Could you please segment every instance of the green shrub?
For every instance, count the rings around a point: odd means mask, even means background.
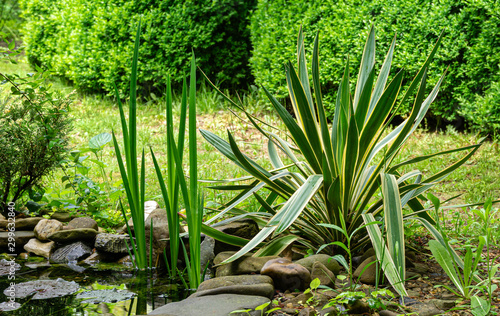
[[[26,20],[25,38],[29,62],[53,69],[57,74],[74,82],[77,87],[89,90],[112,92],[115,81],[121,90],[127,85],[130,75],[130,63],[136,24],[141,15],[143,21],[140,52],[138,85],[142,93],[163,89],[168,75],[176,82],[180,83],[184,71],[189,65],[190,54],[194,51],[198,57],[196,62],[211,78],[215,78],[225,86],[245,85],[250,75],[248,60],[250,53],[250,45],[247,15],[256,3],[253,1],[216,0],[192,1],[171,0],[167,1],[127,1],[107,0],[98,2],[89,0],[63,1],[38,0],[20,0]]]
[[[0,103],[0,212],[8,212],[8,203],[21,201],[26,202],[28,194],[34,200],[33,189],[38,187],[42,178],[56,168],[63,159],[67,151],[67,134],[70,128],[70,121],[67,114],[70,99],[50,90],[50,86],[44,84],[47,78],[47,73],[38,73],[29,75],[25,77],[0,73],[0,79],[2,83],[2,96]],[[11,53],[3,48],[0,52],[0,61]],[[8,48],[13,49],[13,40]]]
[[[22,20],[19,15],[20,13],[20,9],[17,0],[0,0],[0,31],[6,39],[11,40],[20,40],[20,34],[19,30],[22,24]]]
[[[476,107],[476,95],[482,96],[499,77],[500,39],[496,34],[500,33],[499,4],[494,1],[463,1],[451,0],[435,2],[425,2],[413,0],[330,1],[311,1],[259,0],[251,21],[251,35],[254,52],[251,58],[251,67],[257,84],[262,84],[280,97],[286,97],[285,77],[282,68],[283,62],[294,59],[293,38],[301,24],[306,30],[306,51],[312,51],[312,39],[317,31],[321,30],[320,42],[323,48],[322,62],[323,68],[321,82],[329,117],[333,115],[333,101],[347,56],[350,56],[351,73],[356,73],[359,67],[362,45],[359,34],[364,34],[373,22],[376,26],[379,52],[386,51],[393,37],[397,33],[399,55],[395,56],[393,65],[398,69],[405,69],[404,88],[408,87],[409,79],[413,77],[439,35],[443,30],[443,48],[435,58],[435,66],[429,69],[430,85],[434,84],[442,71],[448,67],[448,73],[437,100],[433,103],[427,117],[440,123],[458,120],[462,110],[469,108],[469,112],[474,113]],[[398,114],[408,113],[412,105],[406,102],[399,109]],[[382,61],[384,56],[378,53],[377,60]]]

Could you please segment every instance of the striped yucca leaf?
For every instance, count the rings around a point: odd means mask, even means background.
[[[237,209],[237,204],[263,190],[267,192],[267,197],[257,199],[262,206],[259,212],[267,212],[269,216],[252,215],[267,223],[259,235],[247,243],[243,249],[226,261],[231,261],[256,247],[261,247],[258,254],[281,250],[283,245],[272,244],[276,238],[281,238],[283,233],[295,235],[297,239],[290,237],[284,241],[292,240],[314,249],[334,241],[345,241],[345,236],[338,231],[318,224],[323,223],[340,226],[341,220],[345,223],[348,236],[355,231],[357,235],[352,251],[369,241],[366,230],[355,230],[364,224],[363,215],[368,214],[375,216],[390,212],[401,213],[403,207],[407,207],[432,226],[433,221],[422,205],[420,195],[464,163],[481,145],[482,141],[474,145],[415,158],[396,164],[395,159],[402,147],[423,119],[432,102],[436,97],[444,74],[427,95],[427,70],[441,42],[440,37],[406,91],[402,91],[403,71],[390,76],[391,65],[394,54],[396,37],[392,42],[378,73],[375,66],[376,54],[375,29],[371,27],[364,49],[356,84],[352,95],[348,60],[338,88],[333,119],[328,123],[321,95],[319,61],[319,35],[315,38],[311,66],[312,80],[311,84],[306,63],[303,32],[299,30],[297,50],[297,71],[289,62],[285,66],[287,85],[294,116],[263,86],[264,92],[286,128],[283,133],[279,133],[244,111],[243,106],[225,95],[206,78],[210,84],[233,106],[243,111],[251,123],[268,139],[268,155],[273,169],[267,170],[245,155],[238,147],[232,134],[228,132],[228,141],[208,131],[201,130],[203,137],[231,161],[248,173],[250,177],[241,188],[241,193],[226,204],[220,211],[225,216]],[[465,155],[445,169],[432,175],[425,175],[416,169],[405,174],[400,170],[418,162],[461,151]],[[409,102],[413,97],[413,107],[406,120],[392,130],[388,129],[388,123],[399,104]],[[399,247],[403,247],[401,223],[402,215],[398,214],[397,221],[389,223]],[[235,190],[241,179],[227,179],[217,188]],[[395,264],[402,265],[404,252],[400,252]],[[386,183],[386,192],[392,192],[381,197],[382,183]],[[260,246],[269,236],[271,241],[264,246]],[[391,240],[389,247],[394,249],[395,245]],[[321,251],[327,251],[332,248],[325,247]],[[390,196],[390,200],[384,201],[385,196]]]

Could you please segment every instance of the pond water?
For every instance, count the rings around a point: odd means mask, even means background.
[[[10,283],[20,284],[26,282],[40,280],[63,280],[77,283],[80,288],[76,293],[59,298],[43,299],[35,299],[36,295],[29,299],[15,299],[22,307],[14,311],[0,312],[1,315],[45,316],[86,315],[115,315],[119,316],[144,315],[161,306],[171,302],[184,299],[189,293],[183,287],[167,277],[160,276],[155,271],[143,272],[136,271],[131,267],[115,264],[100,263],[93,266],[84,266],[72,264],[66,265],[53,265],[45,261],[17,261],[20,265],[15,274],[15,280],[10,280],[4,272],[0,278],[0,302],[8,302],[9,298],[3,292],[10,287]],[[107,297],[108,294],[125,293],[122,297]],[[92,293],[86,291],[98,290]]]

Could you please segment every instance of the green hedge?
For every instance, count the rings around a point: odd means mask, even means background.
[[[128,82],[131,56],[136,29],[140,17],[142,17],[142,42],[140,50],[140,69],[138,81],[139,85],[145,92],[164,88],[168,74],[178,83],[182,78],[182,74],[188,67],[189,56],[193,50],[197,58],[197,63],[203,71],[226,86],[246,86],[250,74],[248,59],[251,51],[248,26],[248,15],[257,1],[235,0],[172,0],[168,1],[126,0],[105,0],[101,1],[85,0],[20,0],[26,22],[24,41],[27,45],[27,55],[30,63],[41,65],[52,69],[59,75],[73,81],[78,88],[94,91],[113,91],[113,82],[117,83],[120,88],[124,88]]]
[[[476,113],[486,103],[479,100],[488,91],[490,100],[499,90],[490,89],[493,82],[499,82],[500,40],[499,2],[486,0],[468,1],[448,0],[442,1],[386,0],[358,1],[354,0],[336,1],[332,0],[314,1],[258,0],[257,8],[251,18],[251,35],[254,51],[250,61],[255,80],[281,97],[287,95],[283,66],[284,61],[295,59],[296,35],[301,24],[306,36],[307,49],[311,54],[314,35],[319,31],[321,47],[320,54],[322,85],[327,99],[332,100],[349,55],[351,74],[357,74],[362,51],[369,28],[374,22],[377,32],[379,68],[393,37],[397,33],[397,44],[392,75],[404,67],[407,80],[414,76],[440,34],[444,30],[443,43],[429,73],[428,85],[433,85],[447,68],[447,77],[437,100],[432,105],[429,118],[440,122],[459,121],[463,115],[472,127],[477,126]],[[406,114],[412,106],[409,102],[400,109],[400,114]],[[490,114],[498,120],[500,116],[498,112]]]

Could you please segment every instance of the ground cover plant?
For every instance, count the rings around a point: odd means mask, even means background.
[[[375,78],[375,31],[372,26],[365,45],[355,88],[351,96],[349,65],[348,58],[335,101],[335,112],[331,128],[328,124],[322,98],[319,75],[319,39],[315,38],[312,62],[312,90],[306,62],[303,32],[299,31],[297,50],[297,72],[289,62],[285,65],[288,90],[295,118],[263,87],[264,91],[286,127],[287,139],[283,139],[267,126],[260,123],[247,113],[248,118],[267,139],[269,160],[274,168],[267,170],[241,152],[229,130],[227,141],[208,131],[201,131],[206,140],[230,160],[249,174],[248,183],[238,184],[242,179],[225,179],[224,183],[233,182],[237,184],[217,187],[223,190],[241,190],[240,194],[228,202],[218,215],[206,222],[211,223],[220,216],[229,215],[235,206],[261,189],[267,191],[265,199],[255,195],[261,206],[261,214],[248,214],[267,223],[256,236],[226,262],[235,260],[257,247],[269,237],[272,238],[255,255],[278,254],[292,242],[299,242],[311,250],[334,241],[346,244],[345,237],[350,235],[352,251],[369,242],[362,229],[365,224],[387,278],[401,295],[406,294],[402,281],[405,277],[404,229],[402,208],[406,206],[412,213],[408,215],[421,221],[440,243],[445,243],[440,233],[432,226],[434,222],[422,205],[422,194],[466,162],[478,149],[485,139],[469,146],[412,158],[399,163],[394,163],[395,158],[424,117],[438,93],[444,74],[428,94],[426,88],[428,70],[440,43],[440,38],[407,89],[401,91],[404,71],[400,71],[388,82],[396,39],[394,38],[378,76]],[[399,169],[437,156],[462,152],[462,157],[427,177],[418,169],[402,174]],[[412,109],[405,120],[390,132],[384,134],[394,110],[407,102],[412,102]],[[387,231],[387,243],[383,239],[374,218],[383,214]],[[330,248],[323,248],[323,252],[334,253],[340,250],[337,243]],[[278,151],[291,162],[283,163]],[[243,110],[238,103],[232,102],[233,106]]]

